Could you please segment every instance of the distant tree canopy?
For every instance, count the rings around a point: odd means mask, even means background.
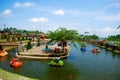
[[[37,30],[35,31],[23,30],[22,30],[15,28],[11,27],[9,28],[10,27],[6,27],[2,30],[5,32],[12,33],[13,34],[18,33],[22,34],[20,33],[27,34],[32,33],[37,34],[44,33],[42,32]]]
[[[96,35],[89,35],[88,38],[90,39],[94,39],[95,40],[100,38]]]
[[[109,40],[120,41],[120,34],[116,35],[112,35],[107,38],[107,40]]]

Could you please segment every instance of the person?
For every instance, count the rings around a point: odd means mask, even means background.
[[[4,51],[1,45],[0,46],[0,53],[4,53],[5,51],[5,49]]]
[[[55,51],[53,52],[58,53],[59,53],[59,49],[55,47]]]
[[[20,45],[22,45],[22,40],[20,40]]]
[[[46,46],[46,51],[48,49],[48,45],[46,44],[45,48]]]
[[[57,63],[59,63],[60,58],[56,58],[53,60]]]
[[[3,50],[2,46],[0,44],[0,50]]]

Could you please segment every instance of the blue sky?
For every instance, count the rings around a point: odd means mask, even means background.
[[[3,29],[3,24],[6,24],[6,27],[16,27],[17,29],[36,30],[46,32],[50,30],[55,30],[59,28],[60,27],[64,27],[68,29],[72,29],[79,30],[77,31],[81,34],[84,34],[84,32],[89,32],[89,34],[95,34],[101,37],[107,37],[105,36],[120,34],[120,27],[119,29],[115,29],[120,25],[120,0],[0,0],[0,28]]]

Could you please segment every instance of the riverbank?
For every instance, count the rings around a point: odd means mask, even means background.
[[[107,50],[113,51],[115,53],[120,54],[120,46],[111,44],[107,43],[109,42],[104,43],[101,41],[91,40],[93,41],[90,41],[88,42],[94,45],[98,46]]]
[[[11,73],[2,69],[0,69],[0,80],[39,80],[37,79],[30,78],[23,76],[17,74]]]
[[[3,40],[0,40],[0,44],[4,44],[2,45],[7,44],[7,45],[10,44],[17,45],[15,44],[19,45],[21,43],[19,41],[13,42],[7,42]],[[3,46],[3,49],[7,51],[11,51],[10,50],[15,48],[19,46]],[[24,40],[26,41],[22,41],[23,44],[27,44],[29,40]]]

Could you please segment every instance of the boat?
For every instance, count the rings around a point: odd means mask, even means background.
[[[23,66],[22,60],[21,62],[18,58],[12,58],[12,60],[10,62],[10,66],[14,67],[15,68]]]
[[[3,57],[7,55],[9,53],[4,50],[0,50],[0,57]]]
[[[65,64],[64,63],[61,59],[60,61],[60,58],[56,58],[53,60],[51,60],[49,64],[51,65],[49,66],[56,66],[61,67]]]
[[[80,49],[83,53],[84,51],[85,53],[86,49],[85,47],[81,47]]]
[[[100,53],[100,50],[95,48],[92,50],[92,53]]]

